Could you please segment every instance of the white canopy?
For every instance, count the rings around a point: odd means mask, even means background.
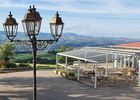
[[[139,54],[139,51],[138,50],[134,50],[118,49],[109,48],[93,47],[85,47],[80,49],[69,51],[58,53],[56,54],[59,55],[65,56],[81,60],[85,60],[91,62],[95,62],[99,63],[106,62],[106,56],[108,56],[108,61],[122,58],[130,56],[137,56],[138,58]],[[117,58],[114,56],[117,55]]]
[[[140,86],[140,58],[139,60],[140,56],[140,50],[130,49],[125,49],[113,48],[109,47],[105,48],[99,47],[84,47],[84,48],[72,50],[73,51],[69,51],[57,53],[57,56],[56,57],[59,55],[64,56],[66,57],[65,62],[65,66],[67,66],[67,57],[74,58],[78,60],[82,60],[98,64],[99,63],[104,63],[108,61],[118,60],[122,58],[133,57],[135,57],[139,64],[139,69],[138,82],[138,86]],[[97,78],[96,76],[95,78],[95,83],[94,87],[96,88]],[[57,57],[56,60],[57,65],[58,63]],[[107,69],[106,67],[106,71],[107,73]]]

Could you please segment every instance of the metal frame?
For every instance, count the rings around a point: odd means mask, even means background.
[[[117,55],[116,54],[120,56],[119,58],[115,58],[114,56],[114,59],[111,58],[111,60],[117,60],[119,59],[126,58],[132,56],[136,58],[139,63],[139,73],[138,78],[139,76],[138,81],[138,86],[140,86],[140,58],[139,54],[140,56],[139,50],[133,50],[119,49],[109,48],[93,47],[86,47],[82,48],[78,50],[69,51],[58,53],[57,52],[57,57],[58,55],[67,57],[74,58],[78,60],[82,60],[87,61],[93,63],[94,63],[96,64],[96,68],[95,69],[97,68],[99,63],[101,63],[101,61],[93,59],[94,57],[98,57],[107,56],[105,57],[106,59],[105,58],[106,66],[106,75],[107,77],[107,72],[109,57],[108,58],[109,54],[113,55]],[[96,86],[97,84],[96,70],[95,71],[95,81],[94,88],[98,87]],[[97,52],[99,54],[95,55],[88,55],[87,56],[88,52],[95,53]],[[84,55],[80,57],[80,56],[77,55],[79,54],[75,54],[78,53],[80,54],[81,51],[81,55]],[[57,59],[57,64],[59,65],[58,61]],[[122,56],[124,57],[121,57]]]
[[[36,40],[36,46],[37,50],[43,50],[49,46],[49,45],[54,44],[52,43],[59,41],[57,40]],[[14,40],[10,41],[13,42],[17,43],[24,48],[28,49],[32,49],[32,41],[30,40]]]

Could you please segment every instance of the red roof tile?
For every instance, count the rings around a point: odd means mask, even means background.
[[[140,42],[132,42],[134,43],[122,44],[117,45],[114,47],[120,47],[133,48],[140,48]]]

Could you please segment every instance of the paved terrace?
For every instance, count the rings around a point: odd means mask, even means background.
[[[140,100],[140,87],[120,87],[122,88],[115,87],[111,87],[99,88],[95,89],[95,88],[87,86],[76,81],[72,81],[65,78],[60,77],[57,75],[51,70],[41,70],[37,71],[37,73],[38,78],[37,79],[38,86],[37,84],[38,90],[38,100]],[[32,75],[32,71],[27,71],[25,72],[20,72],[10,73],[0,74],[0,100],[32,100],[32,89],[33,91],[32,84],[32,79],[33,81]]]

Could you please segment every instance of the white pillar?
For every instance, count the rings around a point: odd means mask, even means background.
[[[95,68],[95,79],[94,84],[94,88],[97,88],[97,71],[98,63],[96,63]]]
[[[77,73],[77,79],[79,82],[80,76],[80,60],[78,60]]]
[[[138,63],[139,61],[139,65],[138,68],[139,66],[138,75],[138,86],[140,86],[140,58],[139,60]]]
[[[58,54],[56,54],[56,71],[58,68],[57,69],[58,66]]]
[[[128,67],[130,67],[131,58],[129,56],[128,59]]]
[[[108,74],[108,54],[106,54],[106,69],[105,76],[109,75]]]
[[[116,69],[117,67],[117,54],[115,54],[114,66]]]
[[[134,69],[135,65],[135,57],[132,57],[132,61],[131,59],[132,62],[132,66]]]
[[[65,73],[67,70],[67,55],[65,58]]]
[[[127,60],[125,55],[124,57],[124,61],[123,64],[124,62],[123,67],[126,67],[126,64]]]
[[[111,54],[111,67],[114,67],[114,54]]]
[[[122,69],[123,65],[123,59],[121,57],[120,62],[120,66]]]

